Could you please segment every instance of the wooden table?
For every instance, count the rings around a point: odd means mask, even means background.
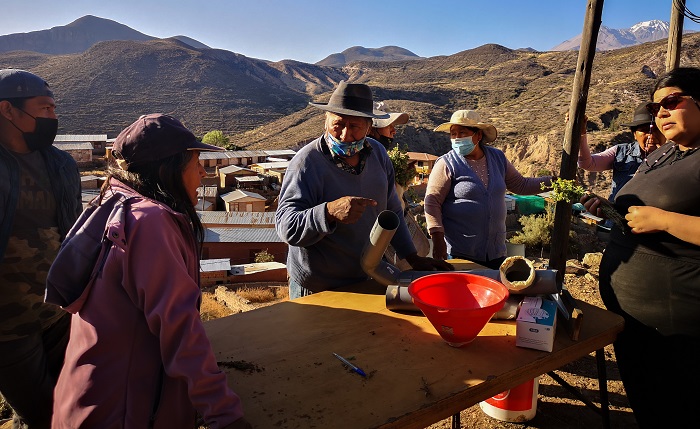
[[[473,342],[461,348],[449,347],[424,316],[395,313],[386,309],[384,295],[348,292],[323,292],[299,299],[207,322],[205,326],[220,365],[228,374],[230,387],[241,396],[246,416],[256,428],[424,428],[505,390],[580,358],[611,343],[624,326],[621,316],[581,302],[586,315],[579,340],[571,341],[563,329],[557,333],[553,353],[515,347],[515,324],[511,321],[490,322]],[[348,370],[333,356],[333,352],[348,358],[369,375],[366,379]],[[357,286],[383,293],[384,288],[371,281]],[[225,366],[234,362],[233,369]]]

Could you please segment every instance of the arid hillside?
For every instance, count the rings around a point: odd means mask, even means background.
[[[376,100],[383,100],[391,110],[409,112],[411,121],[398,129],[397,141],[409,150],[440,155],[449,149],[448,136],[431,131],[458,109],[475,109],[498,128],[499,136],[494,145],[500,147],[523,174],[530,175],[559,170],[564,128],[564,114],[568,111],[577,57],[577,52],[536,52],[510,49],[497,45],[486,45],[452,55],[402,61],[354,62],[339,68],[290,61],[272,62],[247,57],[227,51],[193,47],[173,39],[162,40],[101,42],[80,54],[52,55],[18,51],[1,54],[0,66],[27,69],[45,77],[54,89],[59,107],[61,133],[87,134],[106,133],[111,138],[140,114],[159,111],[173,114],[200,135],[215,129],[223,130],[237,147],[252,149],[298,148],[322,133],[323,116],[320,110],[308,106],[309,101],[326,101],[339,80],[367,83],[373,88]],[[632,137],[620,124],[630,120],[636,104],[649,97],[648,92],[656,76],[665,70],[666,41],[659,41],[596,54],[588,97],[589,141],[595,151]],[[681,66],[700,66],[700,33],[684,35]],[[606,187],[609,180],[605,173],[581,178],[590,188]]]

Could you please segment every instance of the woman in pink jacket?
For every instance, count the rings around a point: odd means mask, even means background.
[[[197,413],[210,428],[250,428],[250,424],[244,419],[240,399],[227,385],[226,374],[220,371],[200,319],[199,256],[203,228],[196,214],[197,190],[204,172],[198,161],[199,151],[220,149],[202,143],[174,117],[158,114],[144,115],[120,133],[115,141],[113,152],[119,168],[111,167],[96,209],[88,209],[70,232],[61,250],[65,253],[50,270],[46,300],[57,303],[73,313],[71,332],[64,365],[55,390],[53,428],[194,428]],[[96,263],[83,264],[76,250],[92,237],[102,237],[105,232],[108,246]],[[95,278],[81,284],[73,280],[82,265],[87,267],[81,275]]]

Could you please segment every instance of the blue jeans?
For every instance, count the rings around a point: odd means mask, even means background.
[[[291,300],[313,294],[313,291],[309,290],[310,289],[305,288],[295,281],[290,278],[289,281],[289,299]]]

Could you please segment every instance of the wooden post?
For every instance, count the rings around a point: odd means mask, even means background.
[[[583,33],[577,63],[569,112],[569,119],[566,129],[559,177],[566,179],[575,179],[580,141],[580,133],[581,125],[584,120],[588,92],[598,33],[602,18],[603,0],[589,0],[585,17]],[[571,204],[564,201],[556,203],[554,225],[551,242],[549,268],[558,270],[557,277],[557,285],[563,285],[568,248],[569,233],[571,222]]]
[[[680,63],[680,56],[682,40],[683,25],[684,19],[683,10],[685,7],[686,0],[672,0],[672,5],[670,25],[667,49],[666,67],[666,71],[669,71],[679,67]]]

